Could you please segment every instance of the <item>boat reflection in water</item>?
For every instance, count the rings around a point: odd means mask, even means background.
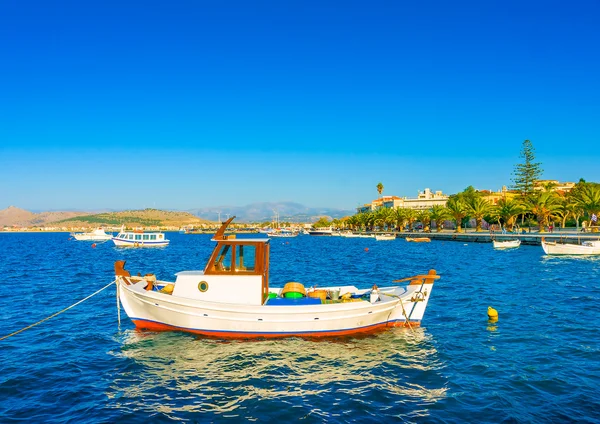
[[[308,414],[318,419],[360,420],[361,416],[373,419],[397,418],[399,413],[408,418],[427,417],[431,407],[446,396],[446,379],[440,374],[441,364],[430,335],[420,327],[413,332],[405,329],[394,329],[377,335],[360,338],[309,340],[294,338],[277,340],[229,341],[201,338],[175,333],[145,333],[133,330],[123,333],[122,349],[114,355],[129,362],[121,377],[113,380],[109,395],[116,407],[127,413],[142,409],[170,417],[203,414],[205,419],[235,417],[246,420],[297,419]]]

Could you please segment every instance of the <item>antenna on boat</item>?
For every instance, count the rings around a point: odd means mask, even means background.
[[[215,234],[214,239],[217,240],[224,240],[224,234],[228,225],[237,217],[233,216],[223,223],[220,228],[219,228]]]

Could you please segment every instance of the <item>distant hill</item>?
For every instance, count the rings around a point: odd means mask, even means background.
[[[78,217],[83,217],[91,214],[84,212],[67,211],[61,212],[45,212],[35,213],[13,206],[9,206],[9,207],[0,211],[0,227],[7,226],[19,226],[24,227],[43,226],[51,222]]]
[[[82,227],[85,226],[117,226],[121,225],[132,226],[182,226],[208,224],[214,223],[212,222],[195,216],[187,212],[167,211],[152,209],[146,209],[142,210],[132,210],[117,212],[108,212],[64,219],[52,223],[58,226]]]
[[[353,215],[356,211],[327,208],[312,208],[293,202],[265,202],[261,203],[254,203],[244,206],[220,206],[192,209],[187,211],[201,218],[217,221],[220,212],[222,222],[229,216],[236,216],[236,222],[260,222],[273,221],[278,212],[280,222],[288,222],[307,223],[316,222],[320,217],[325,216],[331,219]]]

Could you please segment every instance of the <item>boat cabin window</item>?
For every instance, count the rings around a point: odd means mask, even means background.
[[[236,248],[236,262],[235,271],[238,272],[251,271],[255,271],[256,251],[256,246],[250,245],[238,245]]]
[[[223,245],[217,256],[215,261],[214,268],[217,271],[231,271],[231,267],[232,245]]]
[[[159,234],[158,237],[159,239],[163,239],[163,234]]]
[[[156,240],[156,236],[157,235],[154,234],[150,235],[150,240]]]
[[[144,234],[143,236],[143,240],[149,240],[149,236],[148,234]]]
[[[142,239],[142,235],[140,234],[135,234],[135,240],[140,240]]]
[[[133,234],[129,234],[128,237],[129,240],[133,240]]]
[[[214,273],[218,274],[223,273],[245,273],[254,274],[261,272],[261,265],[258,256],[260,254],[258,245],[253,244],[223,243],[217,247],[217,250],[213,257],[212,262],[207,270],[210,273]]]

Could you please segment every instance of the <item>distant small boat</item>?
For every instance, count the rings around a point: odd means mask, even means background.
[[[430,242],[431,240],[430,238],[426,237],[418,237],[412,238],[414,237],[406,237],[406,241],[409,242]]]
[[[521,240],[517,239],[515,240],[507,240],[501,241],[493,240],[493,247],[497,249],[516,248],[518,248],[521,244]]]
[[[159,247],[163,247],[168,245],[170,241],[166,239],[164,234],[161,232],[128,231],[122,230],[119,234],[111,239],[117,247]]]
[[[308,233],[313,236],[331,236],[333,232],[331,229],[311,229]]]
[[[93,231],[84,233],[72,233],[71,235],[75,240],[82,241],[105,241],[109,240],[113,237],[113,233],[106,233],[103,228],[98,228]]]
[[[295,237],[299,234],[287,230],[283,230],[277,231],[278,230],[268,233],[267,232],[268,237],[277,237],[286,238]]]
[[[351,231],[344,231],[346,232],[341,232],[340,235],[341,237],[350,238],[354,238],[358,237],[358,234],[355,234]]]
[[[562,243],[554,241],[547,241],[543,237],[541,243],[544,252],[548,255],[600,255],[600,240],[590,241],[584,241],[580,244]]]
[[[395,240],[396,238],[397,237],[393,234],[379,234],[375,236],[375,239],[378,241]]]

